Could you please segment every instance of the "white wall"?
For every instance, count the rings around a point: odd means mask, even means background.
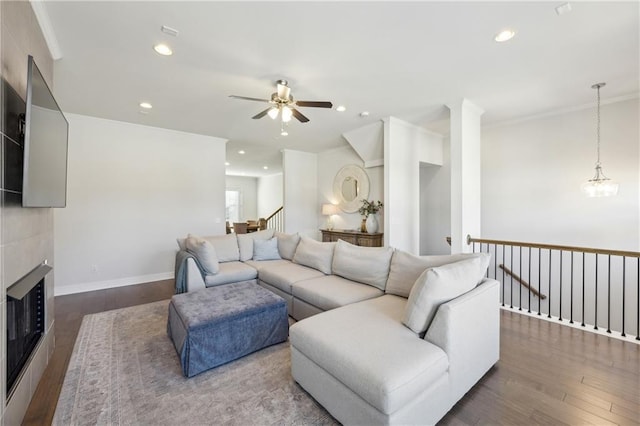
[[[240,214],[240,221],[253,220],[257,220],[259,216],[258,214],[257,203],[258,197],[257,193],[258,179],[254,177],[232,176],[226,176],[226,190],[235,190],[240,191],[242,204]]]
[[[486,238],[638,251],[640,246],[639,170],[640,166],[638,118],[639,114],[638,98],[601,106],[601,157],[604,174],[620,183],[619,196],[606,198],[587,198],[580,191],[580,184],[594,176],[596,112],[592,108],[510,124],[484,130],[482,136],[482,237]]]
[[[224,233],[225,139],[191,134],[72,114],[67,114],[70,123],[67,208],[55,210],[54,219],[56,261],[55,278],[55,294],[64,294],[170,278],[173,274],[176,238],[191,233],[208,235]]]
[[[266,218],[272,214],[283,205],[283,173],[279,173],[274,175],[259,177],[257,183],[257,209],[258,217]]]
[[[442,165],[443,155],[442,136],[393,117],[384,120],[384,173],[385,215],[384,219],[385,237],[385,244],[415,254],[420,253],[420,163]]]
[[[340,148],[332,149],[318,154],[318,211],[316,212],[319,228],[326,228],[327,218],[328,217],[321,215],[321,205],[329,203],[334,204],[338,204],[338,199],[333,192],[333,184],[335,176],[341,168],[347,165],[356,165],[364,168],[364,162],[350,145]],[[383,166],[378,167],[372,167],[364,169],[367,174],[370,183],[369,200],[384,201],[384,195],[383,191],[384,183]],[[347,213],[341,212],[333,217],[334,229],[360,229],[362,217],[359,213]],[[384,212],[384,206],[379,214],[379,222],[380,228],[378,232],[384,232],[383,222]]]
[[[420,255],[451,254],[451,246],[446,242],[446,238],[451,236],[451,175],[449,139],[443,138],[443,166],[422,163],[420,169]]]
[[[318,238],[317,216],[319,209],[317,198],[318,189],[317,178],[317,154],[291,150],[283,150],[283,172],[284,182],[283,186],[284,226],[284,231],[288,233],[300,232],[300,234]]]

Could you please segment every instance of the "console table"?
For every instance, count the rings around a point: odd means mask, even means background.
[[[333,242],[339,240],[343,240],[355,245],[369,247],[383,247],[383,233],[364,233],[359,231],[341,230],[334,229],[334,230],[321,229],[322,237],[322,242]]]

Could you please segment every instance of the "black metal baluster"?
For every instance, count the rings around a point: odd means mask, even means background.
[[[541,248],[538,248],[538,277],[538,292],[540,296],[542,295],[541,288]],[[538,314],[540,317],[541,313],[541,302],[542,298],[538,296]]]
[[[596,330],[598,330],[597,321],[598,296],[598,255],[596,252],[595,257],[595,304],[594,315],[595,313],[594,328]]]
[[[581,314],[582,318],[581,326],[585,328],[585,321],[584,323],[585,317],[585,254],[586,253],[582,252],[582,316]]]
[[[622,337],[626,337],[625,332],[625,311],[626,297],[625,299],[626,291],[626,256],[622,257],[623,266],[623,270],[622,291],[622,330],[621,335]]]
[[[520,246],[519,249],[519,276],[521,277],[523,276],[522,271],[522,246]],[[519,288],[519,311],[523,310],[522,309],[522,285],[520,285]]]
[[[560,250],[560,260],[559,281],[559,321],[562,321],[562,292],[563,270],[563,252],[564,251]]]
[[[571,255],[571,269],[570,267],[571,275],[571,279],[570,286],[571,290],[570,307],[570,324],[573,324],[573,309],[574,287],[574,263],[573,259],[574,257],[574,253],[572,250]]]
[[[553,250],[549,249],[549,266],[548,264],[549,270],[549,284],[548,288],[549,293],[548,298],[548,318],[551,318],[551,314],[552,306],[551,301],[552,289],[551,291],[552,270],[551,265],[552,267],[552,251]]]
[[[510,306],[511,304],[510,308],[513,309],[513,273],[510,274],[511,295],[510,299],[511,301]],[[510,263],[509,267],[513,272],[513,245],[511,245],[510,248]]]
[[[611,306],[610,302],[611,298],[611,255],[608,255],[608,282],[607,287],[608,285],[607,293],[608,291],[607,300],[607,333],[611,333],[610,327],[611,313]]]
[[[528,281],[531,287],[532,284],[531,277],[531,247],[529,247],[528,250]],[[531,288],[529,288],[528,295],[528,313],[531,313],[530,304],[531,306]]]
[[[504,308],[505,304],[505,272],[503,267],[502,269],[502,305]],[[502,248],[502,264],[504,267],[505,257],[505,246],[503,243]]]

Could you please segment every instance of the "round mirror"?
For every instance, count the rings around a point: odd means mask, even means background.
[[[335,176],[333,188],[335,198],[338,200],[338,204],[341,210],[347,213],[352,213],[357,212],[362,203],[362,199],[367,199],[369,195],[369,179],[364,169],[356,165],[347,165],[340,170]]]

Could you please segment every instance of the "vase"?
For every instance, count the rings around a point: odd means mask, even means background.
[[[366,220],[366,232],[371,234],[376,233],[377,233],[378,229],[378,225],[377,216],[376,214],[369,214]]]
[[[361,227],[360,231],[364,233],[368,232],[367,231],[366,222],[366,218],[363,218],[361,223]]]

